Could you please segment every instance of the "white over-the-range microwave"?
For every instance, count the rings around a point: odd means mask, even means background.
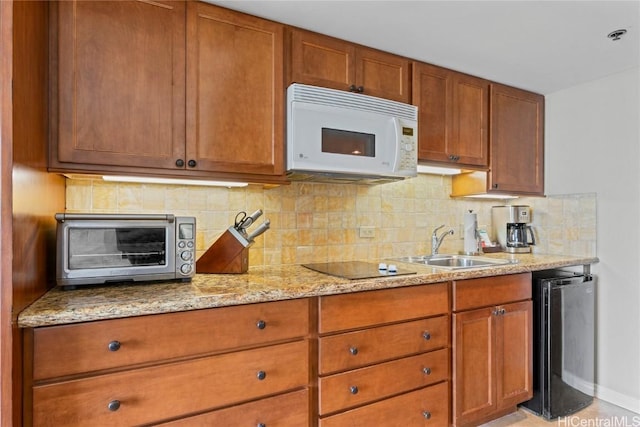
[[[417,175],[417,107],[402,103],[360,94],[300,84],[292,84],[287,91],[287,175],[291,180],[308,181],[381,183],[413,177]]]

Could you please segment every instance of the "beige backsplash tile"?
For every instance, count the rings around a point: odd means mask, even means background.
[[[429,253],[431,249],[431,231],[442,223],[454,229],[455,235],[446,237],[440,249],[441,254],[462,251],[463,241],[460,233],[464,213],[470,209],[478,214],[478,224],[491,232],[491,206],[505,204],[500,201],[450,199],[451,177],[422,175],[411,180],[375,186],[339,184],[299,183],[268,189],[258,186],[243,188],[195,187],[143,184],[108,183],[98,180],[67,179],[66,203],[68,212],[108,212],[173,213],[177,215],[191,215],[197,218],[197,250],[199,256],[232,224],[237,213],[242,210],[249,214],[260,208],[265,212],[258,222],[270,219],[271,229],[258,238],[250,250],[250,265],[270,265],[385,258]],[[579,194],[517,199],[508,203],[532,205],[532,224],[537,242],[533,252],[582,256],[596,256],[596,194]],[[372,226],[375,230],[375,238],[358,237],[361,226]]]

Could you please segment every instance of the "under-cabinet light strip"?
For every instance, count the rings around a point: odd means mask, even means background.
[[[104,181],[117,182],[142,183],[157,184],[185,185],[198,186],[209,186],[232,187],[247,187],[249,183],[237,182],[215,181],[184,179],[161,178],[129,176],[112,176],[106,175],[101,177]]]

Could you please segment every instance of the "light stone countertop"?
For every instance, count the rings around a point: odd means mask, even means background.
[[[594,257],[573,257],[567,256],[520,254],[514,255],[501,253],[484,256],[517,260],[516,264],[458,270],[438,269],[417,264],[406,264],[388,259],[379,261],[401,265],[403,269],[418,272],[414,274],[358,280],[350,280],[319,273],[298,265],[250,267],[246,274],[197,274],[191,282],[176,282],[80,287],[72,290],[52,289],[18,315],[19,327],[37,327],[172,312],[272,301],[373,290],[517,273],[597,263],[598,259]]]

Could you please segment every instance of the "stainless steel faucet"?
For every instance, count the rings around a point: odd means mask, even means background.
[[[448,235],[453,235],[455,231],[451,228],[444,232],[438,237],[437,231],[446,226],[444,224],[435,228],[432,234],[432,251],[431,255],[437,255],[440,247],[444,239]]]

